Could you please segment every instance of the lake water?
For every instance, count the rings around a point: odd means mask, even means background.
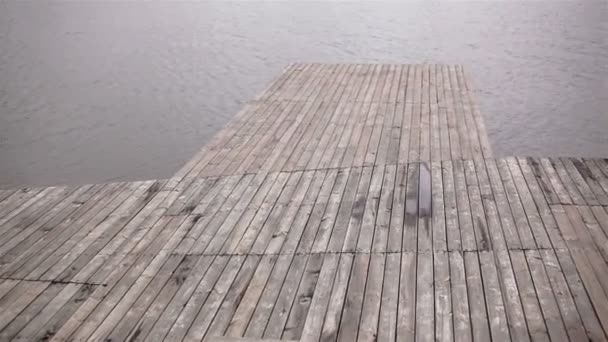
[[[40,185],[70,184],[169,177],[289,62],[462,63],[475,84],[475,95],[485,117],[490,140],[497,155],[568,156],[608,157],[608,2],[409,2],[405,3],[229,2],[174,3],[166,2],[24,2],[11,0],[0,2],[0,188]]]

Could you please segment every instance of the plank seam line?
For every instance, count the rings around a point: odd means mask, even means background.
[[[270,174],[275,173],[281,173],[290,174],[299,172],[316,171],[350,170],[351,169],[358,168],[388,166],[408,166],[409,164],[430,163],[438,163],[473,160],[475,161],[496,160],[497,158],[478,156],[480,157],[468,158],[456,158],[437,160],[425,160],[421,159],[413,160],[402,163],[378,163],[358,165],[354,165],[322,168],[307,168],[292,170],[262,170],[239,173],[214,174],[202,176],[192,176],[193,179],[201,179],[218,178],[234,176],[239,176],[256,175],[264,173]],[[175,191],[177,189],[167,188],[165,190]]]
[[[51,280],[37,279],[15,278],[9,277],[0,277],[0,281],[4,280],[15,281],[37,282],[41,283],[60,284],[67,284],[86,285],[95,286],[107,286],[107,284],[105,283],[84,282],[70,281]]]
[[[465,249],[435,250],[431,250],[393,251],[336,251],[314,252],[273,253],[201,253],[172,253],[171,256],[220,256],[224,257],[229,256],[302,256],[325,255],[382,255],[399,254],[416,253],[420,254],[433,253],[452,253],[456,252],[467,253],[478,253],[504,251],[565,251],[569,249],[565,248],[538,247],[540,248],[518,248],[496,249]]]
[[[366,104],[388,104],[393,105],[398,104],[402,104],[439,105],[438,108],[441,109],[453,108],[445,105],[441,102],[437,101],[426,102],[418,101],[398,101],[382,101],[374,100],[370,101],[352,100],[353,99],[345,100],[323,100],[315,99],[299,100],[295,100],[291,97],[278,98],[280,99],[270,100],[266,99],[252,100],[247,102],[246,105],[255,105],[276,103],[299,104],[313,103],[326,104],[341,104],[345,103]],[[454,90],[465,89],[463,88],[451,88]],[[241,117],[237,119],[247,118],[246,116]],[[253,115],[251,112],[247,114]]]

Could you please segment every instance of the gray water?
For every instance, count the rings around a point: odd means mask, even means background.
[[[244,103],[267,85],[288,62],[463,63],[476,88],[475,95],[485,117],[491,143],[497,155],[568,156],[608,157],[608,2],[410,2],[406,3],[218,2],[186,3],[152,2],[114,2],[102,3],[24,2],[11,0],[0,3],[0,187],[84,183],[169,177],[240,109]]]

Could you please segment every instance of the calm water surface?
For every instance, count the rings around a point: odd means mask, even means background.
[[[149,2],[140,3],[26,2],[9,0],[0,3],[0,187],[83,183],[168,177],[180,167],[252,97],[269,83],[288,62],[462,63],[473,80],[476,96],[486,120],[491,142],[498,155],[532,155],[608,157],[608,2],[529,2],[369,3],[217,2],[187,3]]]

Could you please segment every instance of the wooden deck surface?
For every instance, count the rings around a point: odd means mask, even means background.
[[[289,67],[171,179],[0,191],[0,340],[189,341],[356,341],[538,341],[607,341],[608,328],[608,159],[493,157],[480,113],[471,98],[470,87],[461,66],[401,65],[296,64]]]

